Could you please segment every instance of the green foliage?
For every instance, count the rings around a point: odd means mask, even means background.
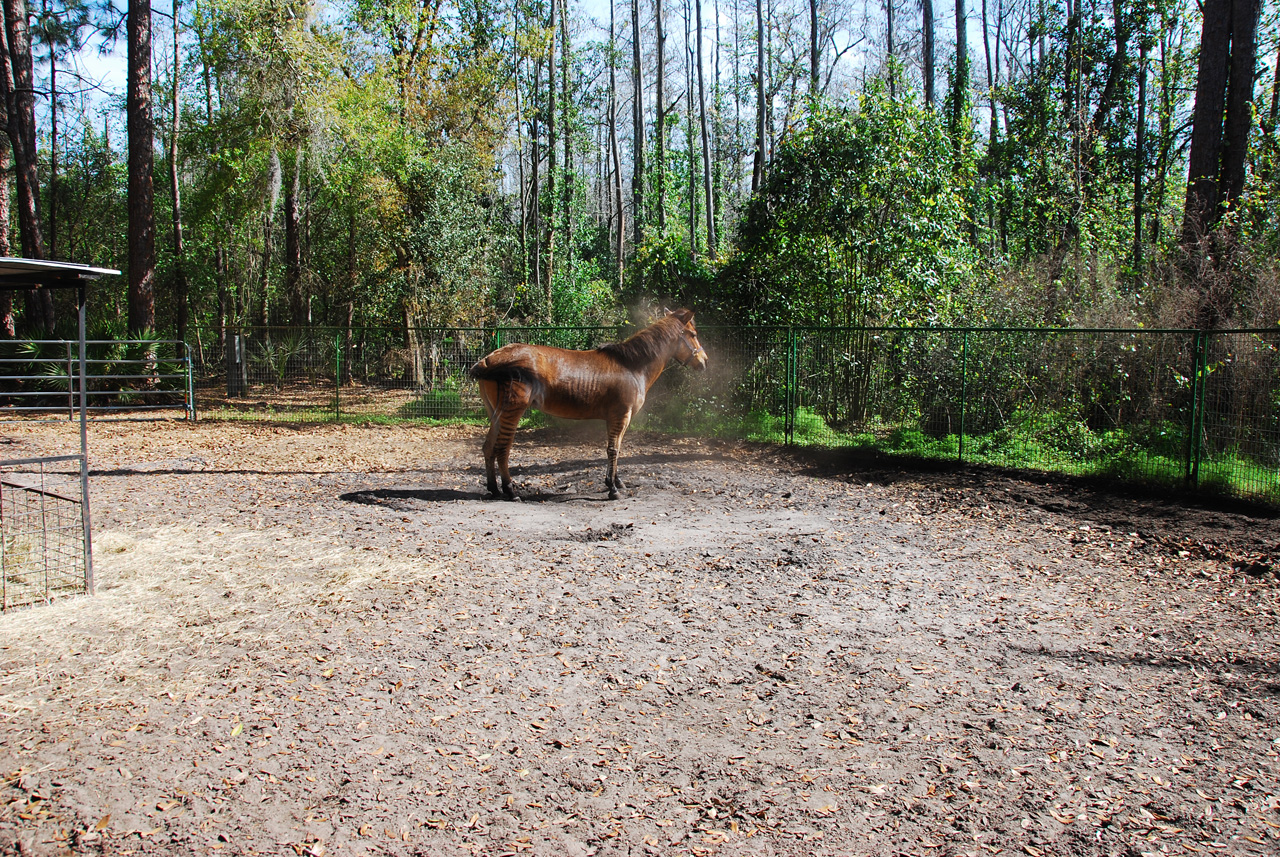
[[[466,146],[447,146],[418,153],[399,166],[398,173],[406,208],[407,234],[403,243],[411,258],[404,270],[407,292],[420,319],[429,325],[476,324],[485,321],[492,291],[496,288],[494,255],[511,252],[501,231],[494,228],[490,213],[493,206],[482,161]]]
[[[625,317],[625,313],[619,305],[615,291],[602,275],[598,261],[593,259],[574,259],[556,268],[553,283],[553,324],[567,326],[605,326],[619,324]]]
[[[169,93],[177,91],[181,115],[177,153],[193,328],[207,330],[302,319],[325,325],[401,325],[408,314],[422,324],[534,320],[573,324],[617,321],[622,308],[655,301],[685,304],[725,324],[1158,324],[1186,320],[1182,308],[1199,289],[1221,291],[1225,319],[1271,324],[1280,318],[1280,128],[1270,102],[1277,17],[1269,7],[1260,30],[1260,77],[1247,192],[1223,231],[1230,258],[1205,276],[1179,274],[1178,222],[1185,185],[1186,118],[1195,87],[1199,13],[1183,0],[1091,7],[1040,3],[1023,23],[1032,49],[1011,65],[1006,51],[990,93],[966,56],[948,64],[949,86],[931,111],[910,90],[914,73],[893,64],[894,95],[876,78],[842,103],[820,100],[770,117],[771,159],[755,199],[743,201],[754,132],[752,62],[712,75],[712,180],[722,241],[707,252],[696,124],[689,99],[666,100],[664,190],[657,199],[656,121],[649,114],[645,202],[631,212],[629,104],[621,103],[622,177],[613,176],[607,139],[609,63],[627,76],[628,48],[583,37],[585,7],[571,2],[567,84],[557,68],[555,152],[540,151],[541,177],[555,176],[555,191],[531,186],[532,133],[545,145],[552,105],[547,105],[548,5],[538,2],[363,0],[322,8],[310,0],[211,0],[182,5],[181,64],[157,54],[157,141],[170,139]],[[118,120],[74,113],[70,98],[60,100],[59,179],[53,184],[46,128],[41,128],[41,206],[57,209],[58,256],[124,268],[126,196]],[[67,69],[89,21],[82,0],[32,7],[38,64],[52,53]],[[157,319],[163,330],[177,325],[169,176],[161,149],[156,165]],[[806,70],[792,61],[787,9],[766,47],[773,105],[792,105]],[[286,295],[285,206],[294,162],[300,163],[302,284]],[[104,323],[124,314],[125,280],[98,283],[90,311]],[[1138,45],[1147,46],[1145,143],[1137,150]],[[1143,267],[1133,255],[1134,174],[1145,192]],[[530,271],[538,247],[554,274],[550,302]],[[621,225],[608,191],[619,178],[626,197]],[[640,217],[644,241],[630,247],[631,217]],[[625,258],[616,259],[619,226],[628,234]],[[849,91],[835,78],[827,92]]]
[[[946,323],[965,316],[966,293],[972,280],[973,254],[965,239],[966,208],[954,180],[954,151],[941,120],[910,97],[893,99],[879,86],[863,94],[857,109],[821,106],[803,130],[788,138],[771,164],[766,185],[752,201],[740,228],[739,249],[708,294],[697,296],[716,306],[725,316],[760,323],[850,324],[861,323],[922,325]]]
[[[250,358],[250,362],[265,370],[266,375],[273,380],[276,391],[281,390],[288,375],[291,361],[304,350],[306,343],[305,333],[291,331],[269,337],[254,346]]]
[[[453,389],[434,389],[399,407],[396,412],[398,417],[409,419],[428,418],[439,420],[452,420],[464,415],[464,406],[460,392]],[[466,415],[474,417],[475,413]]]
[[[691,252],[686,234],[669,232],[663,235],[649,235],[637,249],[630,270],[628,290],[622,299],[628,303],[645,297],[668,301],[673,304],[701,305],[697,298],[714,288],[715,272],[708,263]]]

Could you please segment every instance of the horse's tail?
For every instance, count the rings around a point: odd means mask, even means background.
[[[534,399],[540,399],[544,386],[543,380],[533,368],[521,362],[511,361],[491,361],[491,355],[470,366],[468,370],[469,377],[478,381],[486,380],[496,382],[501,388],[516,382],[524,385]]]

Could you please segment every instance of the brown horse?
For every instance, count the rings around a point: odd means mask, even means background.
[[[495,350],[469,369],[470,377],[479,381],[480,393],[491,422],[484,448],[488,492],[494,497],[499,496],[494,462],[501,471],[503,495],[509,500],[517,500],[510,477],[508,459],[517,426],[524,412],[531,406],[551,415],[573,419],[605,419],[608,434],[606,486],[612,500],[624,486],[617,473],[617,461],[624,433],[635,413],[643,406],[648,391],[672,358],[689,368],[704,370],[708,357],[699,342],[691,310],[668,311],[663,318],[620,343],[607,344],[593,350],[578,351],[538,345],[512,344]]]

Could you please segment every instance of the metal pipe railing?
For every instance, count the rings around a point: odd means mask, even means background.
[[[9,371],[0,375],[0,388],[7,385],[14,389],[0,389],[0,422],[8,415],[65,414],[73,418],[77,410],[96,415],[181,410],[188,419],[195,419],[195,384],[190,345],[178,340],[86,340],[84,353],[74,354],[79,345],[71,340],[14,340],[0,343],[6,356],[0,356],[0,366]],[[89,356],[95,350],[109,356]],[[139,371],[136,367],[152,367],[150,371]],[[83,386],[76,380],[82,376],[85,380]],[[132,396],[146,400],[127,401]],[[25,366],[26,372],[15,371]],[[166,350],[174,356],[162,355]]]

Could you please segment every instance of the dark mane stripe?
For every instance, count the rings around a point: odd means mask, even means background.
[[[600,346],[595,350],[611,356],[624,366],[631,367],[643,365],[652,361],[661,355],[666,347],[677,337],[683,325],[675,315],[669,315],[619,343],[611,343]]]

